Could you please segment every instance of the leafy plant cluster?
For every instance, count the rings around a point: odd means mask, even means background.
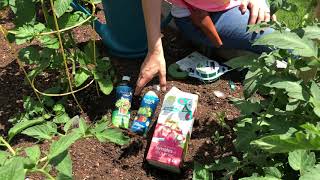
[[[73,0],[33,0],[29,1],[17,0],[0,0],[0,8],[10,8],[14,14],[15,29],[9,30],[7,36],[10,41],[14,42],[18,45],[28,43],[28,46],[19,51],[19,58],[27,65],[34,68],[28,73],[28,77],[32,80],[36,81],[35,77],[44,73],[45,69],[60,73],[56,86],[60,86],[61,91],[56,93],[68,92],[74,88],[78,88],[84,85],[90,77],[94,78],[103,93],[107,95],[111,93],[113,86],[114,70],[108,60],[99,58],[99,54],[96,50],[94,42],[87,45],[81,48],[76,43],[71,31],[74,28],[83,24],[87,24],[95,19],[79,11],[73,11],[70,4]],[[83,3],[95,3],[89,1]]]
[[[28,1],[22,0],[0,0],[0,9],[9,8],[14,14],[15,29],[7,31],[1,27],[1,32],[5,33],[8,39],[18,45],[27,43],[27,46],[18,52],[18,62],[22,62],[26,65],[30,68],[26,78],[33,88],[38,99],[36,100],[29,96],[24,98],[23,102],[24,112],[17,115],[8,121],[13,124],[6,137],[0,135],[0,179],[23,179],[32,172],[41,173],[49,179],[72,179],[72,163],[71,156],[68,150],[71,145],[79,139],[91,137],[97,139],[101,142],[111,142],[120,145],[128,144],[130,139],[118,129],[112,128],[109,120],[105,117],[93,125],[89,124],[80,116],[70,117],[65,106],[68,99],[63,94],[70,92],[74,96],[73,88],[83,88],[89,79],[94,79],[100,90],[107,95],[112,92],[115,72],[108,58],[99,58],[99,54],[96,50],[95,43],[89,43],[83,46],[76,43],[70,29],[82,25],[86,21],[91,22],[93,18],[71,8],[70,4],[73,0],[32,0]],[[43,92],[36,91],[36,76],[46,77],[52,73],[56,81],[51,88],[47,89]],[[13,148],[14,140],[19,134],[33,138],[38,142],[33,146],[25,148]],[[41,150],[40,146],[43,142],[49,143],[49,151]]]
[[[305,21],[303,26],[290,31],[285,25],[275,22],[260,24],[250,28],[255,31],[271,26],[276,30],[272,33],[264,36],[256,41],[253,45],[264,45],[270,47],[270,52],[266,52],[259,56],[255,55],[248,55],[230,60],[226,64],[233,68],[247,69],[244,83],[244,99],[232,99],[233,103],[240,109],[241,115],[237,120],[237,125],[233,128],[236,138],[233,143],[236,151],[234,156],[219,159],[210,165],[195,164],[194,179],[212,179],[219,176],[223,179],[230,179],[234,178],[245,180],[269,180],[286,179],[315,180],[320,178],[320,78],[319,74],[320,60],[319,50],[320,44],[320,24],[316,22]]]
[[[53,107],[52,112],[48,113],[41,105],[41,104],[30,97],[26,97],[24,100],[25,113],[21,114],[10,121],[15,124],[9,131],[7,141],[4,137],[0,136],[0,145],[6,147],[9,151],[0,150],[0,179],[24,179],[25,176],[30,173],[36,172],[44,174],[48,179],[72,179],[72,162],[71,157],[68,151],[69,147],[76,141],[82,138],[92,137],[97,139],[101,142],[111,142],[120,145],[124,145],[129,143],[130,139],[126,136],[118,129],[111,128],[110,123],[106,117],[104,117],[94,125],[90,125],[81,117],[77,116],[70,118],[61,102],[56,103]],[[39,144],[31,147],[14,149],[10,144],[14,137],[19,134],[22,134],[35,139],[40,143],[45,142],[51,145],[48,152],[41,152]],[[50,174],[55,169],[58,173],[55,178]]]

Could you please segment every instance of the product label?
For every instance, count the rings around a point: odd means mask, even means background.
[[[174,87],[166,94],[162,107],[155,130],[147,156],[147,160],[152,163],[153,162],[157,162],[162,164],[162,166],[173,171],[177,172],[181,166],[183,161],[184,153],[187,149],[187,145],[191,135],[193,123],[194,120],[193,115],[195,111],[198,99],[198,96],[190,93],[183,92]]]
[[[112,113],[112,122],[114,126],[118,127],[129,128],[130,118],[130,112],[132,97],[132,90],[130,87],[126,86],[118,86],[116,90],[116,95],[117,99],[115,105],[115,109]]]
[[[159,98],[155,95],[151,95],[154,93],[152,92],[148,92],[143,98],[139,109],[135,118],[132,125],[131,130],[136,133],[143,135],[145,135],[147,131],[149,126],[151,123],[151,119],[157,106],[159,102]]]

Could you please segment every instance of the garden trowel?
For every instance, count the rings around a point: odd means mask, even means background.
[[[190,4],[184,0],[183,1],[184,3],[188,8],[191,14],[190,16],[193,24],[199,28],[200,28],[203,33],[207,36],[212,43],[213,43],[214,47],[218,48],[223,45],[222,41],[211,18],[208,12],[194,7]]]

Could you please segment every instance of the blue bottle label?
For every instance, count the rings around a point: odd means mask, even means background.
[[[132,89],[131,87],[122,85],[123,86],[118,86],[116,89],[116,98],[115,109],[112,114],[112,122],[114,126],[118,127],[129,128],[130,116],[130,112],[132,97]]]
[[[159,98],[157,96],[154,92],[150,91],[142,99],[140,107],[134,120],[132,125],[131,130],[136,133],[145,135],[147,131],[149,126],[151,123],[151,119],[157,106],[159,102]]]

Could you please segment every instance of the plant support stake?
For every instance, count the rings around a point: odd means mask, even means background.
[[[81,112],[81,113],[85,113],[84,112],[75,95],[73,91],[73,89],[70,74],[68,68],[67,59],[65,54],[63,45],[60,31],[56,15],[54,5],[53,0],[50,0],[50,4],[53,12],[53,17],[56,30],[59,41],[61,54],[62,54],[64,63],[67,76],[69,84],[69,87],[72,93],[71,93]]]

